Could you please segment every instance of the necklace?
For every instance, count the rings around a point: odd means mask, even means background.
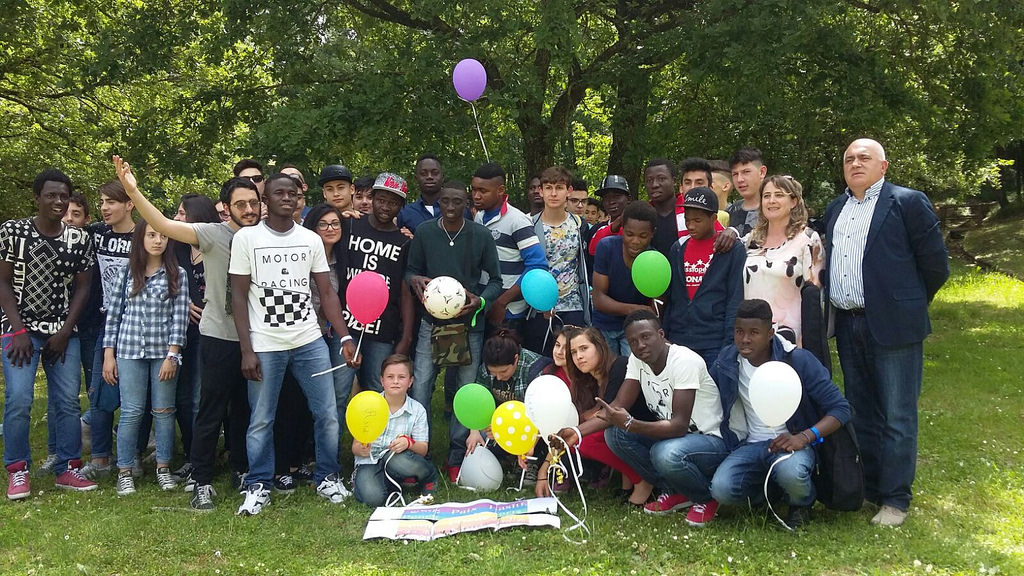
[[[449,244],[450,247],[454,247],[455,243],[455,239],[460,235],[463,230],[467,221],[463,217],[462,224],[459,229],[454,236],[450,235],[443,225],[441,219],[437,220],[440,228],[445,232],[446,236],[448,236],[450,241]]]

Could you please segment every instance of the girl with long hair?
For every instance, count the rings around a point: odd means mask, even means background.
[[[136,491],[131,471],[137,457],[136,447],[141,418],[149,396],[156,427],[157,482],[163,491],[173,489],[178,483],[169,468],[174,448],[174,421],[176,386],[182,348],[186,343],[189,295],[184,269],[179,266],[167,237],[150,228],[143,219],[135,226],[128,266],[122,269],[107,314],[104,339],[103,379],[110,385],[118,386],[121,400],[121,415],[117,433],[118,459],[117,495],[127,495]]]

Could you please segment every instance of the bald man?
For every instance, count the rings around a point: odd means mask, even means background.
[[[861,447],[864,466],[866,500],[881,507],[871,521],[875,525],[898,526],[905,521],[909,507],[917,457],[918,399],[921,389],[923,360],[922,343],[931,330],[927,307],[949,275],[948,255],[934,210],[926,194],[885,181],[888,164],[882,145],[872,139],[858,139],[848,146],[842,160],[847,190],[826,207],[826,264],[822,282],[833,311],[836,345],[844,378],[846,396],[854,409],[854,425]]]

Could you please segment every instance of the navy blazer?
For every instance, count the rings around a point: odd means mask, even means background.
[[[941,233],[938,219],[927,196],[922,192],[894,185],[887,181],[883,185],[873,213],[866,241],[862,266],[866,321],[872,337],[882,345],[897,346],[923,341],[931,331],[927,308],[930,302],[949,276],[948,252]],[[843,193],[826,207],[825,267],[821,277],[828,295],[830,265],[833,254],[833,230],[849,194]]]

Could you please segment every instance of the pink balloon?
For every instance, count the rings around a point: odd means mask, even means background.
[[[460,98],[467,101],[474,101],[482,95],[486,87],[487,81],[487,76],[484,68],[481,63],[474,59],[463,59],[456,66],[453,72],[453,84]]]
[[[389,297],[389,290],[385,278],[379,273],[368,271],[364,271],[357,274],[350,280],[346,289],[346,301],[348,309],[354,318],[363,325],[372,323],[379,319],[387,305]]]

